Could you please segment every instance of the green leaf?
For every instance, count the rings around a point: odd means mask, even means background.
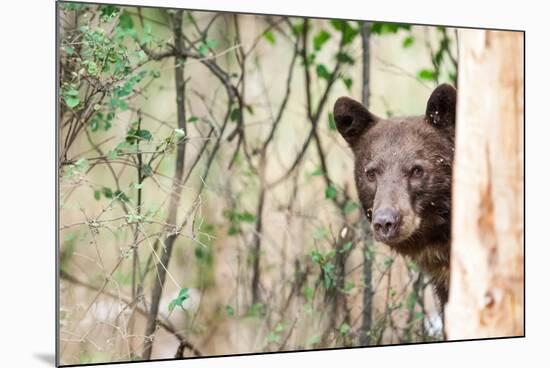
[[[121,98],[118,102],[118,106],[120,109],[124,111],[128,109],[128,104],[123,100]]]
[[[197,246],[195,249],[195,255],[198,260],[203,261],[207,255],[207,252],[203,246]]]
[[[337,189],[331,185],[328,185],[325,190],[325,199],[332,199],[336,198],[337,194]]]
[[[314,291],[311,287],[307,286],[305,286],[302,291],[303,295],[307,302],[310,302],[313,298]]]
[[[251,305],[245,315],[247,317],[256,317],[264,315],[265,311],[265,306],[261,303],[256,303]]]
[[[318,264],[322,263],[323,259],[324,258],[320,252],[316,250],[312,250],[310,254],[310,256],[313,262]],[[315,239],[315,234],[314,237]]]
[[[329,130],[333,131],[337,130],[337,129],[334,117],[332,112],[329,112],[328,115],[328,120]]]
[[[342,33],[342,45],[346,45],[352,42],[357,35],[359,34],[359,30],[358,29],[351,26],[349,22],[342,20],[331,20],[330,22],[331,24],[334,28]]]
[[[194,123],[198,121],[200,119],[196,116],[191,116],[188,120],[187,122],[190,123]]]
[[[267,41],[268,42],[273,45],[276,43],[276,39],[275,36],[272,31],[267,31],[263,33],[263,36]]]
[[[99,114],[95,114],[92,118],[89,125],[92,132],[96,132],[99,128],[101,120],[101,113],[97,113]]]
[[[413,292],[410,293],[406,301],[405,305],[407,309],[411,310],[416,304],[418,298],[417,293],[413,291]]]
[[[66,104],[71,108],[73,108],[77,106],[80,102],[78,92],[79,91],[74,88],[70,88],[70,89],[65,91],[63,95]]]
[[[354,242],[350,241],[344,244],[339,251],[340,253],[344,253],[347,252],[352,249],[353,245],[353,243]]]
[[[94,197],[96,200],[100,200],[101,195],[101,191],[97,190],[95,190],[94,193]]]
[[[217,46],[218,42],[216,40],[212,39],[208,39],[207,41],[206,39],[206,46],[210,49],[212,50]]]
[[[233,225],[228,229],[227,233],[229,236],[233,236],[237,234],[238,234],[239,230],[239,228]]]
[[[124,11],[123,12],[119,18],[119,22],[118,26],[123,30],[125,31],[129,31],[133,29],[134,27],[133,21],[131,16],[128,12]]]
[[[406,24],[376,22],[371,24],[371,33],[374,34],[380,35],[397,33],[400,29],[406,30],[410,30],[411,26]]]
[[[322,176],[324,174],[322,169],[320,168],[315,169],[313,172],[312,172],[307,175],[313,177],[316,176]]]
[[[343,52],[339,52],[336,56],[337,60],[341,62],[341,63],[353,65],[355,61],[348,53]]]
[[[318,64],[316,67],[316,72],[318,77],[322,79],[329,80],[331,75],[330,73],[324,64]]]
[[[199,53],[201,57],[205,57],[207,54],[209,50],[213,50],[217,45],[217,41],[216,40],[208,39],[210,40],[206,40],[206,42],[200,44],[199,48],[198,49],[198,53]]]
[[[345,285],[344,286],[344,290],[342,290],[346,293],[348,293],[355,288],[355,283],[351,281],[346,281]]]
[[[148,141],[152,139],[152,134],[147,130],[140,130],[136,132],[136,135],[140,138]]]
[[[113,197],[113,193],[111,189],[107,187],[103,187],[102,189],[102,193],[103,193],[105,197],[111,199]]]
[[[98,352],[90,353],[86,351],[84,351],[79,354],[79,362],[80,364],[84,364],[103,363],[109,360],[110,355],[105,352]]]
[[[67,54],[68,55],[70,56],[74,54],[74,50],[75,51],[73,47],[66,45],[65,47],[64,45],[64,50]]]
[[[108,21],[108,20],[117,16],[120,10],[118,7],[111,5],[100,6],[101,14],[101,20],[104,21]]]
[[[441,46],[441,47],[436,53],[433,58],[434,64],[439,66],[441,63],[443,59],[444,53],[446,46]]]
[[[305,22],[301,21],[294,24],[292,26],[292,32],[295,36],[299,35],[303,32],[304,28],[304,23]]]
[[[431,81],[436,81],[437,79],[437,75],[436,71],[427,69],[422,69],[422,70],[418,72],[418,78]]]
[[[313,233],[313,236],[314,240],[320,240],[328,236],[329,232],[326,228],[316,228]]]
[[[345,27],[346,22],[347,21],[334,19],[330,21],[330,23],[335,29],[339,31],[343,31]]]
[[[75,233],[69,233],[64,236],[64,242],[74,242],[76,240],[77,236]]]
[[[154,39],[152,35],[152,30],[150,24],[146,23],[145,22],[143,29],[143,34],[141,38],[140,39],[140,44],[143,45],[144,45],[148,44],[154,40]]]
[[[67,2],[69,3],[64,3],[60,2],[60,6],[62,9],[74,11],[75,10],[83,10],[88,8],[89,6],[85,4],[73,3]]]
[[[454,83],[456,81],[457,77],[457,73],[455,72],[449,72],[448,75],[449,80],[453,82]]]
[[[234,316],[235,312],[233,307],[229,305],[226,305],[225,308],[226,314],[231,317]]]
[[[75,166],[77,170],[82,172],[87,170],[90,167],[88,159],[84,158],[80,158],[80,159],[76,161]]]
[[[116,150],[109,150],[107,154],[107,159],[109,160],[113,160],[117,158],[118,156],[118,154]]]
[[[305,60],[302,60],[302,65],[306,66],[313,65],[315,61],[317,53],[310,53],[306,58]]]
[[[131,284],[132,280],[132,274],[131,272],[125,273],[119,269],[113,274],[112,278],[118,283],[122,285],[127,285]]]
[[[277,333],[280,333],[284,331],[284,325],[282,323],[278,323],[276,326],[274,331]]]
[[[147,58],[147,54],[142,50],[138,50],[140,51],[137,51],[137,55],[138,59],[142,61],[146,59]]]
[[[254,115],[254,110],[252,106],[248,104],[244,106],[246,107],[245,108],[249,114]]]
[[[144,129],[136,130],[133,129],[128,132],[127,138],[126,136],[126,141],[131,144],[135,143],[138,140],[144,140],[149,141],[152,139],[152,135],[150,131]]]
[[[153,168],[148,164],[144,164],[142,168],[142,172],[144,177],[148,177],[152,176],[154,172],[153,173]]]
[[[111,108],[114,109],[119,108],[122,110],[127,110],[128,106],[126,102],[122,99],[118,98],[114,97],[116,98],[111,98],[109,102]]]
[[[408,48],[414,44],[415,38],[412,36],[408,36],[403,40],[402,47],[404,48]]]
[[[324,30],[322,30],[313,38],[313,42],[315,51],[320,51],[323,46],[331,37],[330,33]]]
[[[360,206],[357,202],[351,201],[347,201],[344,207],[344,213],[347,214],[348,214],[359,208],[360,208]]]
[[[119,200],[126,203],[130,202],[130,198],[123,192],[119,190],[117,190],[114,192],[114,196]]]
[[[312,346],[319,343],[321,340],[320,335],[314,335],[310,337],[309,337],[306,342],[306,345],[311,346]]]
[[[189,289],[187,288],[182,288],[179,293],[177,297],[170,302],[168,308],[171,313],[175,307],[178,306],[184,309],[183,304],[183,302],[189,298],[189,294],[188,293]]]
[[[270,331],[267,336],[266,339],[267,343],[276,343],[280,341],[280,336],[274,332],[272,331]]]
[[[201,44],[198,49],[197,51],[201,57],[205,57],[206,56],[208,51],[208,47],[204,44]]]
[[[86,69],[87,73],[91,76],[96,76],[100,73],[99,72],[97,65],[94,61],[88,60],[86,60],[81,63],[86,67]]]
[[[324,263],[326,264],[322,265],[324,284],[326,290],[330,289],[334,283],[333,272],[334,268],[335,268],[334,264],[330,263]]]
[[[342,77],[342,80],[344,84],[345,85],[347,90],[350,91],[352,86],[353,80],[350,78]]]
[[[230,116],[230,120],[233,122],[237,122],[239,120],[240,116],[240,110],[239,108],[235,108],[231,111]]]
[[[118,87],[115,89],[115,93],[116,97],[125,97],[131,94],[132,93],[136,83],[138,83],[140,77],[136,76],[137,78],[133,78],[125,82],[122,86]]]
[[[368,247],[366,251],[365,249],[364,255],[367,260],[372,261],[374,258],[374,253],[371,247]]]
[[[254,223],[256,220],[256,216],[247,211],[237,215],[238,220],[244,222],[250,223]]]
[[[351,329],[351,327],[346,323],[344,323],[340,326],[339,331],[342,336],[343,336],[347,335]]]

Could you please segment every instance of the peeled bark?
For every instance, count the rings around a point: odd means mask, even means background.
[[[517,32],[462,30],[459,34],[459,69],[456,148],[453,181],[453,205],[450,297],[446,309],[446,331],[449,339],[461,339],[524,335],[524,189],[523,185],[524,161],[524,87],[523,58],[524,34]]]

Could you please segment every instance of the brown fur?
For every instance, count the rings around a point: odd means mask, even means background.
[[[452,164],[454,153],[454,128],[456,97],[456,90],[448,85],[442,85],[434,90],[427,104],[426,112],[424,116],[383,119],[374,115],[358,102],[346,97],[339,98],[334,107],[334,115],[338,130],[350,145],[355,157],[355,180],[360,201],[369,220],[382,208],[390,208],[399,214],[398,233],[392,238],[383,241],[399,253],[415,260],[423,270],[430,275],[441,303],[445,304],[448,297],[450,250]],[[375,231],[375,239],[379,240]]]

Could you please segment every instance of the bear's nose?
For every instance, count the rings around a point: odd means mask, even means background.
[[[399,227],[400,217],[399,212],[390,208],[385,208],[377,211],[376,212],[373,218],[373,226],[376,233],[379,236],[380,240],[389,240],[397,236]]]

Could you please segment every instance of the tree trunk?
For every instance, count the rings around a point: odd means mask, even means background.
[[[370,335],[372,328],[372,301],[374,293],[372,282],[372,272],[373,266],[372,262],[373,258],[368,248],[372,245],[372,240],[369,233],[368,238],[364,240],[363,261],[363,269],[365,280],[365,287],[363,293],[363,299],[362,322],[360,340],[361,347],[370,345]],[[365,107],[369,109],[370,85],[370,23],[364,22],[361,27],[362,49],[362,74],[363,78],[362,89],[362,102]]]
[[[459,35],[459,68],[456,149],[455,154],[453,193],[452,253],[450,295],[446,310],[446,331],[449,339],[462,339],[507,336],[520,336],[524,334],[524,235],[523,150],[524,122],[523,61],[524,35],[519,32],[506,32],[463,30]]]
[[[156,271],[156,275],[151,295],[151,303],[149,313],[146,324],[143,353],[141,359],[150,361],[152,352],[154,340],[154,335],[157,329],[157,320],[160,302],[166,279],[166,275],[174,244],[178,234],[174,233],[168,236],[164,241],[164,249],[162,249],[160,259],[157,264]],[[178,128],[186,132],[185,92],[185,81],[184,68],[185,62],[179,56],[184,48],[183,41],[182,26],[183,10],[176,10],[174,14],[173,23],[173,28],[175,47],[178,55],[174,60],[175,83],[176,95],[176,105]],[[183,177],[185,158],[185,146],[184,142],[180,142],[177,146],[176,161],[176,165],[169,205],[167,223],[175,229],[177,228],[177,218],[179,202],[182,190],[182,185],[181,181]]]

